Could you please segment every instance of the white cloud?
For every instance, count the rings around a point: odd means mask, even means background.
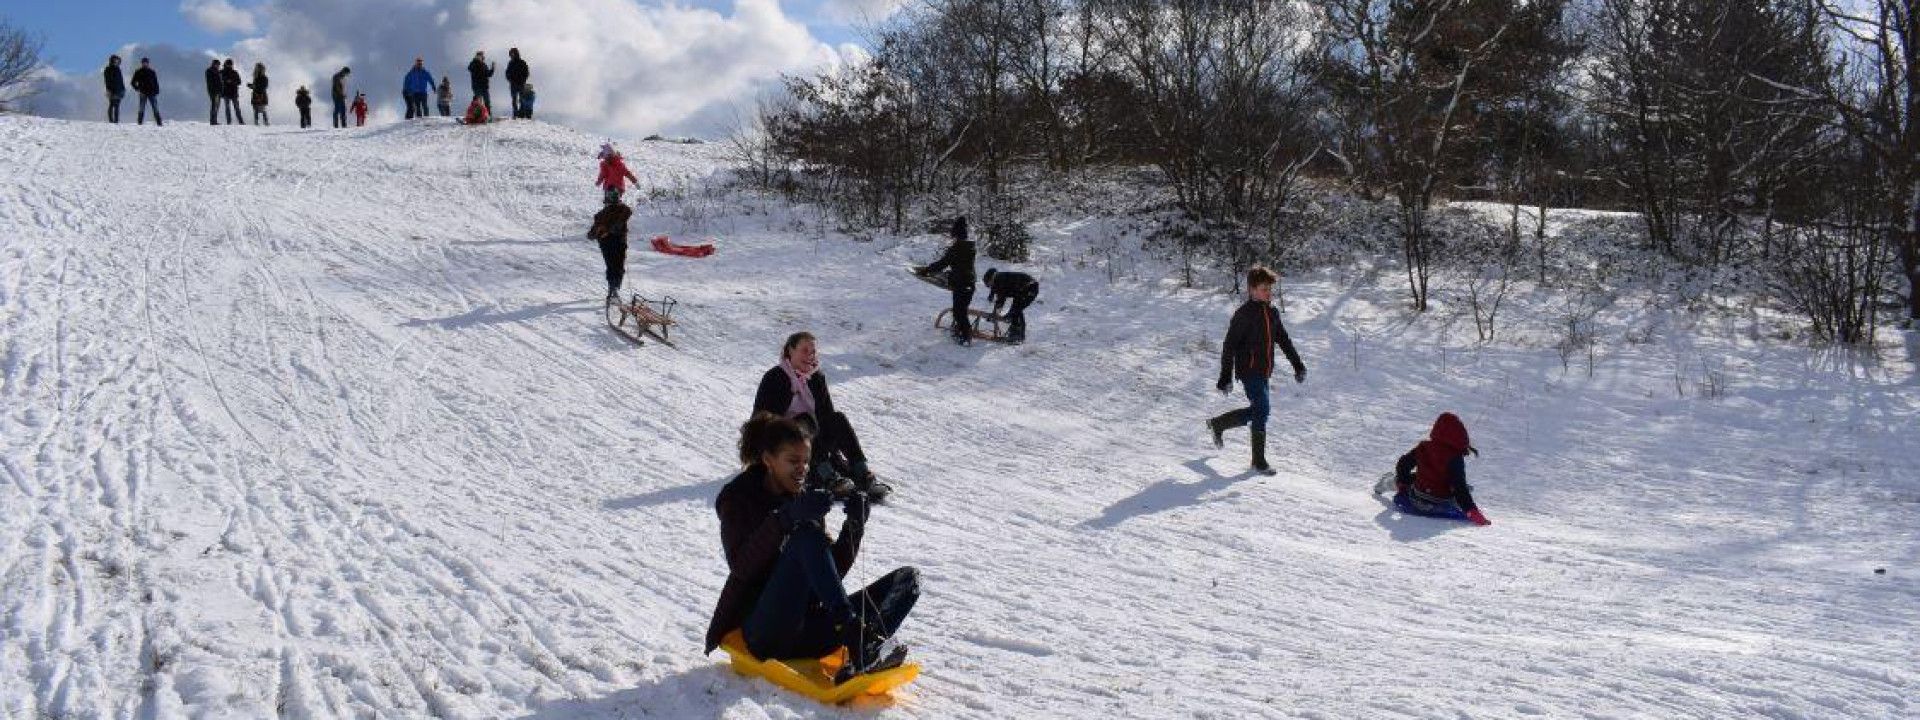
[[[325,120],[327,79],[342,66],[351,66],[353,90],[366,92],[377,113],[400,108],[399,86],[414,56],[424,57],[432,74],[452,76],[457,110],[470,96],[465,66],[478,49],[499,65],[491,86],[496,111],[504,113],[509,104],[505,74],[508,47],[520,48],[539,93],[537,113],[541,118],[615,136],[636,137],[654,133],[719,136],[732,107],[747,107],[783,73],[802,73],[853,59],[850,47],[824,44],[775,0],[736,0],[727,13],[669,1],[607,0],[271,0],[251,8],[259,31],[218,54],[246,67],[264,61],[274,82],[273,110],[278,117],[290,116],[293,88],[303,84],[315,90],[318,118]],[[134,47],[122,55],[151,53],[162,76],[165,107],[183,119],[195,118],[205,93],[198,87],[207,54],[170,48]],[[80,73],[57,81],[38,109],[42,114],[89,119],[102,115],[98,73]]]
[[[251,12],[235,7],[226,0],[183,0],[179,9],[192,23],[209,32],[217,34],[234,33],[253,33],[257,27],[256,20]]]
[[[821,14],[832,21],[845,23],[878,21],[886,18],[905,4],[905,0],[824,0],[820,7]]]

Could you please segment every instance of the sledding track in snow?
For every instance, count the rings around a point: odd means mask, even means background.
[[[1211,395],[1214,352],[1231,300],[1149,283],[1108,285],[1064,220],[1043,230],[1035,272],[1048,286],[1028,346],[953,349],[927,327],[943,299],[896,269],[937,252],[933,238],[865,244],[803,228],[803,215],[755,200],[712,214],[671,199],[723,165],[715,148],[629,144],[643,202],[634,222],[628,284],[683,300],[681,349],[632,346],[603,329],[598,254],[581,236],[598,196],[590,184],[594,138],[535,123],[466,129],[434,122],[332,132],[174,125],[152,128],[0,118],[0,155],[19,168],[0,189],[0,399],[0,713],[10,717],[747,717],[837,714],[732,674],[697,650],[723,571],[709,501],[730,471],[734,432],[781,337],[798,328],[819,333],[837,403],[854,416],[878,468],[902,488],[897,504],[877,510],[856,581],[909,562],[923,568],[929,590],[907,631],[927,673],[881,714],[918,717],[1909,716],[1920,662],[1914,605],[1920,465],[1909,449],[1920,405],[1909,366],[1863,374],[1792,347],[1707,347],[1746,363],[1729,398],[1708,403],[1667,393],[1671,359],[1652,348],[1619,350],[1590,378],[1562,371],[1551,351],[1489,348],[1442,360],[1427,351],[1446,343],[1396,319],[1392,282],[1290,281],[1288,320],[1311,366],[1309,384],[1275,386],[1276,479],[1242,473],[1244,433],[1218,452],[1202,441],[1198,420],[1229,405]],[[1495,527],[1478,530],[1394,517],[1363,491],[1442,407],[1463,413],[1488,456],[1469,466]],[[724,236],[716,257],[692,262],[639,250],[653,234]]]

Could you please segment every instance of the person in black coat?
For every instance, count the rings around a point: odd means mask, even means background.
[[[1264,474],[1276,474],[1265,458],[1266,425],[1270,411],[1269,380],[1274,368],[1274,346],[1279,346],[1292,366],[1296,382],[1304,382],[1306,370],[1283,325],[1278,312],[1270,303],[1277,275],[1263,266],[1254,266],[1247,273],[1248,300],[1233,315],[1222,349],[1220,374],[1216,387],[1223,394],[1227,393],[1235,376],[1239,378],[1250,403],[1249,407],[1229,412],[1211,419],[1207,423],[1217,448],[1224,445],[1224,431],[1251,424],[1252,468]]]
[[[253,73],[253,79],[246,86],[251,91],[250,104],[253,108],[255,124],[264,126],[270,124],[266,108],[269,104],[270,97],[268,93],[270,82],[263,63],[256,63]]]
[[[304,129],[311,127],[311,116],[310,112],[311,100],[310,92],[305,86],[301,86],[296,91],[294,103],[299,113],[300,127]]]
[[[140,68],[136,70],[131,79],[131,88],[140,95],[137,114],[137,124],[143,124],[147,108],[151,106],[157,127],[163,126],[160,110],[157,103],[157,96],[160,90],[156,72],[152,69],[148,58],[142,58]]]
[[[814,437],[811,481],[815,486],[844,489],[841,483],[849,481],[852,488],[868,493],[875,502],[884,502],[892,487],[879,481],[871,470],[858,438],[846,416],[835,408],[826,377],[820,369],[816,338],[810,333],[798,332],[789,336],[783,345],[780,362],[764,373],[754,396],[753,414],[765,413],[796,420],[804,420]]]
[[[625,256],[628,250],[628,223],[633,210],[617,199],[609,197],[602,210],[594,216],[593,223],[588,232],[588,237],[598,242],[605,264],[605,277],[608,287],[607,296],[610,301],[616,297],[623,284]]]
[[[952,330],[955,342],[962,345],[969,345],[971,340],[971,318],[968,311],[975,289],[975,246],[968,238],[968,226],[966,218],[962,216],[953,221],[950,231],[952,242],[940,258],[933,263],[915,269],[916,274],[927,276],[943,270],[947,271],[947,285],[952,294]]]
[[[485,61],[484,51],[477,52],[474,58],[467,67],[474,96],[480,99],[487,109],[489,118],[493,115],[489,92],[490,78],[494,75],[495,66]]]
[[[212,59],[209,66],[204,73],[206,90],[210,103],[209,119],[210,125],[218,125],[221,98],[223,94],[223,85],[220,60]]]
[[[738,451],[745,469],[722,489],[715,501],[728,574],[704,638],[709,653],[737,630],[750,654],[763,659],[821,658],[840,647],[848,648],[848,660],[833,679],[837,685],[858,675],[895,666],[904,660],[906,649],[891,640],[921,595],[919,573],[912,567],[897,568],[853,595],[845,592],[844,579],[859,552],[868,518],[868,503],[863,493],[848,493],[842,501],[845,516],[837,537],[828,537],[825,522],[835,499],[826,490],[803,488],[811,453],[808,433],[795,421],[761,413],[743,425]]]
[[[510,86],[510,97],[512,108],[512,118],[527,118],[531,116],[531,109],[523,106],[522,96],[530,76],[530,70],[527,63],[523,60],[517,48],[510,48],[509,53],[510,60],[505,76]]]
[[[1003,272],[990,268],[983,276],[983,282],[989,290],[988,301],[993,304],[993,314],[999,314],[1001,306],[1011,300],[1012,306],[1007,315],[1010,325],[1007,340],[1015,344],[1024,343],[1026,328],[1024,310],[1037,300],[1040,289],[1039,282],[1029,275],[1017,272]]]
[[[232,58],[228,58],[223,62],[221,74],[221,97],[228,124],[245,124],[245,115],[238,103],[239,90],[243,84],[242,76],[233,66]]]
[[[120,65],[122,59],[117,55],[111,55],[103,73],[103,79],[108,101],[108,118],[110,123],[118,124],[120,105],[127,89]]]

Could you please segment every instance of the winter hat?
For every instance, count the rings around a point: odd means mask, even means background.
[[[997,274],[997,269],[990,268],[984,273],[983,278],[984,282],[990,284],[992,283]]]
[[[968,224],[965,216],[959,216],[953,223],[951,229],[951,236],[956,240],[966,240],[968,237]]]
[[[613,147],[610,141],[603,144],[600,148],[597,158],[602,160],[619,155]]]

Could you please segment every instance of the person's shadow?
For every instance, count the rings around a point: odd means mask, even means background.
[[[1101,515],[1083,522],[1081,526],[1096,529],[1110,529],[1130,519],[1219,499],[1224,496],[1215,494],[1257,474],[1251,469],[1230,476],[1220,474],[1208,465],[1205,459],[1196,459],[1182,464],[1202,478],[1197,482],[1184,481],[1174,478],[1168,478],[1145,488],[1133,495],[1115,502],[1104,510]]]
[[[1374,498],[1384,506],[1381,511],[1375,518],[1375,522],[1387,530],[1393,540],[1404,543],[1424,541],[1437,537],[1462,525],[1459,521],[1415,515],[1403,512],[1393,504],[1391,497],[1376,494]]]
[[[608,510],[629,510],[695,501],[710,501],[717,496],[720,490],[732,477],[726,476],[713,481],[669,487],[622,498],[604,500],[601,506]]]
[[[601,310],[593,300],[573,300],[558,302],[550,302],[515,310],[500,310],[497,306],[481,307],[457,315],[433,319],[417,318],[400,323],[400,327],[414,327],[436,326],[443,329],[456,330],[485,325],[522,322],[549,315],[571,313],[597,312]]]

